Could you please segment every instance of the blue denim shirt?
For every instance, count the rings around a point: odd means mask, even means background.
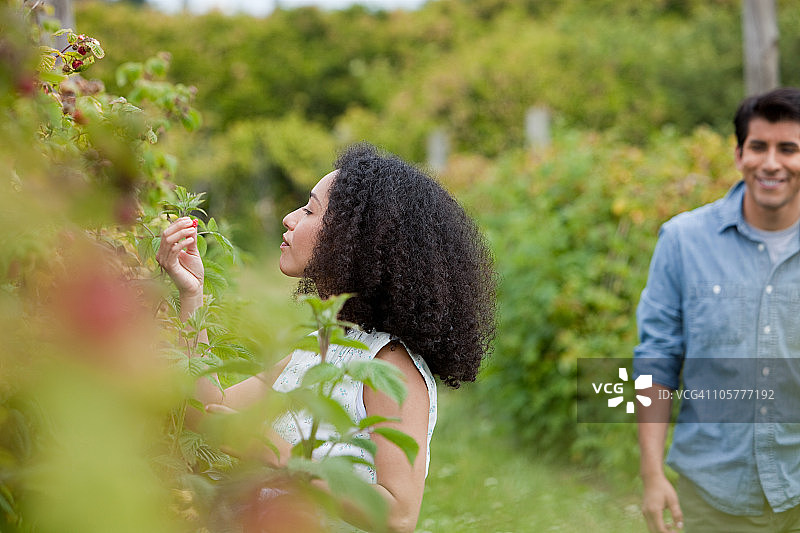
[[[654,383],[678,390],[682,378],[684,389],[714,389],[713,379],[719,370],[697,372],[704,358],[741,358],[743,364],[723,370],[742,382],[763,389],[773,388],[780,376],[763,369],[758,359],[800,357],[800,253],[800,240],[789,257],[772,265],[766,248],[743,221],[742,203],[745,185],[740,181],[720,200],[673,218],[662,226],[650,266],[649,277],[637,310],[640,343],[634,353],[634,374],[652,374]],[[692,422],[691,414],[681,407],[666,464],[694,483],[708,503],[731,515],[757,515],[763,513],[766,501],[778,513],[800,504],[800,424],[773,421],[767,404],[750,404],[755,423]]]

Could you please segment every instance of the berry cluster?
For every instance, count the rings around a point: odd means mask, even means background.
[[[82,34],[76,34],[70,31],[67,33],[68,46],[60,52],[64,63],[62,69],[65,74],[83,71],[97,59],[103,58],[104,53],[97,40]]]

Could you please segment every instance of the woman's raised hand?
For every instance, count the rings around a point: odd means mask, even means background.
[[[179,290],[182,301],[199,299],[201,305],[202,303],[204,268],[197,246],[197,222],[188,217],[180,217],[162,232],[160,245],[155,259],[169,275]]]

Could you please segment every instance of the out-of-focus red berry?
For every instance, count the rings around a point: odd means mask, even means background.
[[[35,78],[31,75],[26,75],[21,77],[16,80],[16,87],[19,94],[23,96],[31,96],[35,92],[36,86],[36,82]]]
[[[88,121],[85,115],[79,110],[77,110],[72,113],[72,116],[76,123],[83,125],[87,125]]]
[[[115,220],[122,225],[131,225],[136,223],[139,213],[139,209],[135,197],[129,195],[125,195],[116,202],[114,209]]]
[[[285,485],[280,488],[263,487],[252,493],[252,499],[246,503],[244,511],[241,516],[244,533],[322,533],[329,530],[324,526],[320,510],[303,490],[298,491],[290,485]]]

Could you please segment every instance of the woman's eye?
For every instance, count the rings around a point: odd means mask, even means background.
[[[302,210],[305,214],[309,215],[313,213],[307,208],[302,208]]]

